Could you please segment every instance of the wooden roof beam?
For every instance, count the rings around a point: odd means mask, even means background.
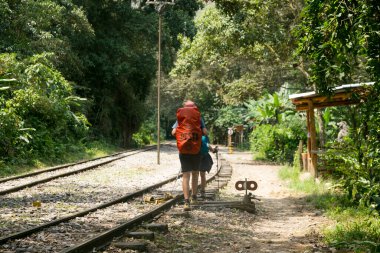
[[[356,104],[358,104],[362,101],[354,100],[346,100],[344,101],[335,101],[331,102],[317,103],[313,104],[315,109],[316,108],[318,109],[323,108],[337,106],[344,106]],[[301,105],[296,105],[296,110],[299,111],[308,110],[308,104],[299,104]]]
[[[292,99],[292,103],[296,105],[301,104],[307,104],[310,100],[314,103],[329,102],[329,101],[333,102],[334,100],[338,100],[351,99],[353,94],[354,93],[338,93],[330,97],[325,96],[321,96],[308,98]]]

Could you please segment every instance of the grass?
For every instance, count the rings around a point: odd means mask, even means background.
[[[66,148],[60,153],[59,157],[35,157],[28,160],[24,160],[14,161],[8,164],[0,161],[0,178],[3,177],[17,175],[33,171],[44,168],[58,165],[68,163],[77,162],[81,160],[85,160],[99,157],[108,155],[122,150],[119,148],[108,143],[103,141],[93,141],[82,145],[73,145]]]
[[[236,147],[233,147],[238,151],[244,151],[242,152],[246,151],[250,151],[250,146],[248,142],[246,142],[242,144],[239,143]]]
[[[351,252],[380,252],[380,225],[379,214],[375,211],[369,209],[369,208],[354,206],[349,202],[345,196],[332,189],[333,182],[325,181],[318,181],[311,178],[301,179],[301,174],[298,169],[294,169],[288,166],[282,168],[279,173],[279,177],[283,180],[287,181],[290,189],[308,194],[307,201],[313,204],[316,208],[323,209],[328,217],[336,221],[337,225],[331,228],[326,228],[323,232],[325,241],[328,245],[337,249],[349,250]]]
[[[324,233],[325,234],[326,242],[332,246],[339,248],[347,248],[355,250],[357,252],[380,252],[380,222],[377,217],[375,217],[364,210],[355,210],[354,212],[350,211],[346,211],[339,215],[335,214],[335,216],[338,220],[338,224],[332,229],[326,229]],[[347,216],[350,212],[351,215]],[[346,217],[345,219],[342,217]]]
[[[268,160],[265,155],[264,153],[260,152],[253,152],[253,160],[258,161],[266,161]]]
[[[289,186],[290,188],[296,190],[294,191],[304,192],[310,194],[323,194],[327,192],[328,188],[331,184],[328,182],[319,183],[314,180],[311,175],[304,177],[304,179],[300,179],[301,175],[300,171],[291,167],[287,166],[285,166],[280,170],[279,175],[280,178],[289,182]]]

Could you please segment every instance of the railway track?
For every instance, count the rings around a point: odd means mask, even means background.
[[[84,252],[88,249],[96,247],[101,247],[110,243],[113,237],[120,235],[128,228],[150,219],[159,213],[180,201],[183,196],[179,195],[159,206],[143,203],[140,198],[136,197],[164,185],[174,190],[172,185],[174,181],[179,192],[180,184],[177,184],[177,176],[166,179],[161,182],[125,195],[106,203],[101,204],[74,214],[61,218],[15,233],[0,238],[0,252]],[[208,178],[209,182],[216,176]]]
[[[5,243],[10,240],[22,238],[49,227],[71,220],[80,217],[82,217],[92,212],[112,206],[132,199],[145,193],[157,188],[161,186],[177,179],[177,175],[176,177],[172,177],[168,179],[153,185],[149,186],[137,191],[125,195],[121,197],[103,204],[97,205],[93,207],[74,214],[45,223],[19,232],[14,233],[10,235],[6,236],[0,238],[0,244]]]
[[[99,205],[87,210],[56,220],[22,231],[0,238],[0,252],[7,252],[9,248],[13,252],[58,252],[62,249],[69,246],[78,240],[84,240],[102,231],[109,226],[135,216],[151,207],[142,204],[140,199],[134,199],[141,195],[176,179],[175,177],[126,195],[121,198]],[[9,240],[14,240],[11,244]]]
[[[65,177],[96,168],[126,157],[150,150],[155,149],[155,147],[147,147],[147,148],[118,153],[107,156],[84,161],[57,166],[47,169],[12,177],[4,178],[0,180],[0,195],[4,195],[37,185],[51,181],[61,177]]]
[[[156,154],[155,150],[140,153],[120,159],[106,166],[102,166],[95,169],[58,179],[26,189],[5,195],[0,196],[0,237],[2,238],[22,230],[32,229],[46,223],[53,222],[60,219],[104,204],[112,200],[117,200],[127,194],[144,188],[153,183],[146,180],[146,176],[154,176],[157,182],[171,177],[177,175],[178,169],[172,168],[174,164],[170,161],[177,157],[178,155],[175,147],[164,146],[165,153],[164,158],[168,157],[168,162],[156,170],[154,161],[149,164],[146,160],[154,160]],[[39,202],[40,206],[33,206],[34,202]]]
[[[94,236],[67,249],[62,250],[60,253],[74,253],[97,252],[102,252],[106,251],[107,253],[116,252],[120,252],[112,243],[116,237],[118,241],[123,241],[123,238],[129,238],[133,230],[139,225],[145,222],[149,222],[157,216],[168,210],[183,199],[183,195],[179,194],[172,199],[167,201],[159,206],[140,215],[127,220],[120,224],[104,232]],[[214,193],[227,184],[226,178],[230,177],[232,173],[231,166],[222,166],[217,169],[216,173],[207,179],[208,188],[213,189]],[[222,183],[217,181],[221,179],[220,174],[224,174]]]
[[[71,163],[59,165],[45,169],[40,170],[27,173],[15,176],[13,176],[2,178],[0,180],[0,184],[10,181],[33,176],[49,172],[51,172],[62,169],[72,166],[77,165],[84,163],[98,160],[110,157],[112,157],[128,152],[134,151],[135,150],[131,150],[129,151],[121,152],[117,152],[117,153],[105,156],[95,158],[81,161],[76,163]]]

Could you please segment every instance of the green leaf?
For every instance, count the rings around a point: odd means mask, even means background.
[[[13,82],[17,81],[17,80],[13,78],[14,79],[0,79],[0,84],[2,82],[6,83],[7,82]]]

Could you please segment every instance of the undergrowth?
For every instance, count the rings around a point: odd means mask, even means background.
[[[307,194],[306,200],[313,204],[317,208],[323,210],[329,218],[336,220],[336,225],[330,228],[326,228],[323,232],[325,241],[329,246],[337,249],[348,250],[351,252],[380,252],[380,226],[379,213],[368,208],[356,206],[349,202],[347,196],[337,191],[333,187],[334,183],[327,180],[315,180],[311,177],[305,177],[305,174],[300,172],[298,168],[284,167],[279,171],[279,177],[283,180],[287,181],[289,188],[296,190],[294,191],[302,192]]]

